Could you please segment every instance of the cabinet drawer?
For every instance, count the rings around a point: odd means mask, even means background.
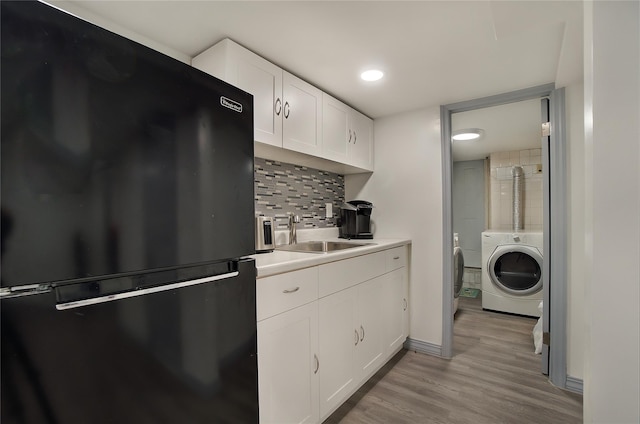
[[[399,268],[407,266],[407,250],[406,246],[402,246],[385,251],[386,255],[386,271],[389,272]]]
[[[321,265],[319,271],[319,297],[323,297],[371,279],[385,273],[385,251],[376,253],[365,255]]]
[[[318,267],[313,267],[305,269],[263,278],[256,280],[257,306],[257,321],[259,321],[316,300],[318,297]]]

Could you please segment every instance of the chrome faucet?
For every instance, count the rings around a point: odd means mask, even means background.
[[[293,244],[297,243],[296,225],[295,224],[300,222],[300,217],[297,215],[292,214],[294,213],[289,212],[288,215],[289,219],[288,223],[289,229],[289,244]]]

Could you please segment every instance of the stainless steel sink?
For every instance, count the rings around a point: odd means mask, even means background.
[[[309,241],[286,245],[277,246],[276,250],[310,253],[327,253],[341,250],[370,245],[374,245],[376,243],[337,241]]]

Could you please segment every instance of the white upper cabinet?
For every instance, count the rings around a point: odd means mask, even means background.
[[[254,95],[254,139],[259,142],[275,146],[282,147],[282,115],[283,103],[282,99],[283,85],[283,73],[282,69],[228,39],[225,39],[192,59],[193,66]]]
[[[283,118],[283,147],[289,149],[316,156],[321,156],[322,128],[322,92],[318,89],[293,75],[283,70],[283,108],[281,114]]]
[[[235,56],[236,64],[232,69],[234,75],[230,75],[229,82],[254,95],[254,137],[256,141],[276,146],[282,147],[282,132],[283,128],[282,113],[282,99],[283,81],[282,70],[278,67],[256,55],[249,52],[236,45],[231,53]]]
[[[367,170],[373,170],[373,121],[369,118],[352,108],[327,94],[323,92],[323,129],[322,154],[324,158],[344,163]]]
[[[350,119],[350,126],[352,138],[349,144],[349,164],[354,166],[373,171],[373,122],[370,118],[351,108]]]
[[[246,91],[254,95],[254,139],[261,145],[256,145],[256,152],[260,151],[262,157],[307,165],[342,173],[355,173],[373,170],[373,121],[350,107],[229,39],[224,39],[191,60],[193,66]]]
[[[254,137],[255,141],[312,155],[321,155],[321,122],[322,92],[316,88],[230,40],[225,39],[192,59],[192,65],[254,95]]]
[[[322,151],[323,157],[340,162],[346,163],[348,156],[348,145],[350,132],[349,125],[349,107],[343,103],[325,93],[323,95],[323,136]]]

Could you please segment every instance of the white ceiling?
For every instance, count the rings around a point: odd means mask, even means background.
[[[411,110],[468,100],[554,82],[559,86],[582,78],[582,1],[197,1],[98,1],[94,0],[66,1],[51,0],[50,2],[77,15],[185,61],[226,37],[230,38],[375,119]],[[485,128],[485,137],[471,149],[455,146],[453,153],[456,160],[474,159],[500,149],[514,150],[513,146],[491,146],[492,142],[536,139],[539,144],[539,104],[502,106],[497,113],[474,111],[454,115],[453,124],[474,121],[467,126]],[[370,67],[380,68],[386,74],[383,80],[372,84],[359,80],[360,71]],[[535,138],[533,134],[531,111],[535,108]]]
[[[541,125],[542,119],[540,98],[524,101],[452,114],[452,131],[471,128],[479,128],[483,130],[482,136],[478,140],[458,141],[452,141],[452,155],[453,161],[459,161],[483,159],[491,153],[509,151],[532,149],[541,147]]]
[[[349,104],[372,118],[376,118],[425,107],[451,103],[520,89],[556,81],[559,64],[563,59],[570,78],[581,78],[582,60],[582,1],[281,1],[87,1],[55,1],[51,2],[78,15],[97,18],[99,24],[114,22],[116,30],[124,30],[168,48],[177,56],[193,57],[222,39],[228,37]],[[367,67],[379,67],[387,76],[377,84],[359,81],[359,73]]]

